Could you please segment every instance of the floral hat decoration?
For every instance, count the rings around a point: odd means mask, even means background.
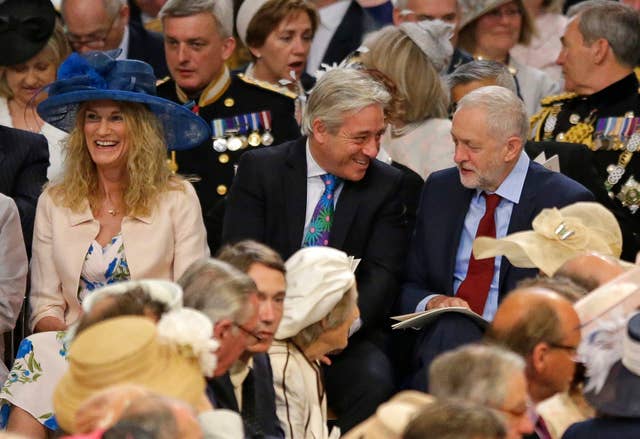
[[[116,60],[120,50],[103,52],[91,52],[84,54],[73,53],[63,62],[58,71],[57,80],[47,87],[48,98],[39,104],[37,109],[40,117],[50,124],[68,133],[74,128],[79,105],[84,102],[96,100],[109,100],[144,104],[160,120],[168,149],[179,150],[194,148],[210,137],[210,128],[204,120],[190,111],[187,107],[157,96],[155,83],[156,79],[151,66],[143,61],[135,60]]]
[[[525,268],[537,268],[550,277],[570,258],[589,251],[619,258],[622,248],[622,237],[620,228],[614,215],[599,203],[591,202],[579,202],[559,209],[555,208],[543,209],[532,221],[532,230],[513,233],[501,239],[479,237],[473,243],[473,253],[476,259],[483,259],[503,255],[516,267]]]

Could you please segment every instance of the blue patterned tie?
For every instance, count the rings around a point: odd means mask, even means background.
[[[343,180],[331,174],[325,174],[320,176],[325,186],[324,191],[314,210],[302,244],[303,247],[316,246],[327,246],[329,242],[329,236],[334,214],[334,194],[336,189]]]

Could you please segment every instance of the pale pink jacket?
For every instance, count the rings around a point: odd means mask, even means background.
[[[81,314],[81,306],[77,296],[81,272],[88,248],[99,232],[99,222],[95,220],[87,202],[84,211],[74,213],[68,208],[57,206],[46,189],[39,199],[36,211],[31,268],[31,318],[30,323],[32,330],[40,319],[51,315],[69,324],[75,322]],[[132,279],[151,278],[177,280],[191,263],[209,255],[204,226],[199,201],[191,183],[184,182],[185,190],[170,190],[161,195],[157,204],[149,216],[124,217],[121,228],[126,258]]]

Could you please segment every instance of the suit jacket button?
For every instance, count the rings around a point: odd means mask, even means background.
[[[228,189],[227,188],[225,185],[218,185],[217,188],[217,192],[220,196],[224,196],[227,192]]]

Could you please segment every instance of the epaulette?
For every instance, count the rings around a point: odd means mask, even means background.
[[[157,87],[163,84],[171,79],[171,76],[168,75],[163,78],[156,80],[156,87]]]
[[[551,95],[543,98],[540,101],[541,106],[547,106],[572,99],[579,95],[573,92],[566,92],[559,94],[555,95]]]
[[[266,89],[279,94],[284,95],[292,99],[297,99],[298,95],[284,87],[280,87],[269,82],[248,77],[242,73],[238,73],[237,77],[244,82],[261,88]]]
[[[640,83],[640,66],[634,68],[634,73],[636,77],[636,78]],[[638,90],[639,94],[640,92],[640,87]]]

